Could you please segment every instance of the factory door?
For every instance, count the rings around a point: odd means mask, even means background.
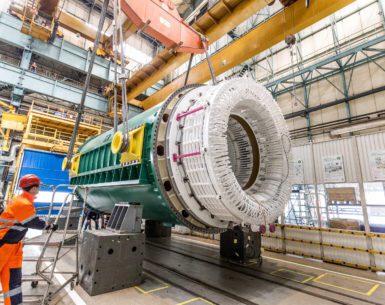
[[[69,184],[69,176],[68,171],[63,172],[61,168],[63,159],[64,159],[65,155],[57,153],[43,151],[30,149],[24,149],[21,156],[20,168],[17,174],[17,186],[19,180],[23,175],[30,174],[38,175],[43,183],[47,185],[52,185],[56,186],[60,184]],[[35,207],[38,208],[46,206],[49,206],[52,196],[52,189],[43,185],[37,198],[35,201]],[[58,206],[62,203],[66,196],[71,191],[67,188],[63,187],[58,190],[55,196],[54,205]],[[39,212],[37,213],[43,215],[48,213],[47,209]],[[22,191],[17,187],[14,193],[18,194]]]

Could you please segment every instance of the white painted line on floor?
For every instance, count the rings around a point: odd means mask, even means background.
[[[269,257],[265,256],[261,256],[265,259],[279,261],[285,263],[299,266],[312,269],[323,271],[330,273],[332,273],[347,277],[349,277],[375,283],[382,285],[385,285],[385,282],[362,277],[334,271],[327,269],[316,267],[298,263],[293,262],[276,258]]]
[[[185,237],[175,236],[175,235],[171,237],[179,240],[183,240],[184,241],[193,243],[207,246],[218,249],[219,247],[219,245],[217,245],[209,243],[196,240],[187,238]]]
[[[64,289],[68,294],[74,303],[76,305],[87,305],[77,292],[75,290],[71,290],[69,286],[70,285],[66,285]],[[55,277],[60,284],[63,285],[66,281],[64,277],[60,274],[55,274]]]

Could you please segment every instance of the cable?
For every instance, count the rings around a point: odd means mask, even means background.
[[[84,85],[80,103],[77,110],[77,115],[69,147],[67,155],[67,163],[66,165],[67,169],[70,167],[73,154],[74,146],[75,146],[76,138],[84,109],[85,100],[87,95],[88,90],[92,74],[92,71],[94,64],[96,56],[96,51],[99,45],[102,30],[104,23],[109,2],[109,0],[104,0],[104,1],[99,21],[98,28],[91,56],[87,73],[86,80]]]
[[[64,7],[65,2],[67,1],[65,0],[63,0],[62,5],[60,9],[59,15],[58,15],[57,19],[58,21],[60,17]]]
[[[121,75],[124,77],[121,77],[122,93],[121,91],[122,97],[122,117],[123,121],[124,137],[124,146],[126,146],[127,148],[128,142],[128,116],[127,95],[125,65],[125,55],[122,25],[120,21],[119,29],[120,43],[121,55],[120,53],[121,65]],[[118,3],[118,12],[120,18],[121,7],[121,4],[119,0]]]
[[[114,0],[113,8],[113,12],[114,20],[112,21],[113,27],[113,41],[114,61],[114,103],[113,107],[114,115],[114,133],[118,132],[117,131],[118,120],[117,105],[117,92],[118,78],[117,73],[118,75],[117,66],[118,66],[117,61],[118,57],[117,44],[117,24],[116,26],[117,18],[117,0]]]

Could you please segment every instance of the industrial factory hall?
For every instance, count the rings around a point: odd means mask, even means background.
[[[0,0],[0,305],[385,305],[385,0]]]

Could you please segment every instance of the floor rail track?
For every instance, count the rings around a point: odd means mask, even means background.
[[[313,296],[321,299],[330,301],[339,304],[350,305],[352,304],[329,296],[325,296],[325,292],[336,295],[356,301],[361,302],[368,304],[378,305],[382,305],[382,304],[343,293],[337,292],[333,290],[323,287],[315,286],[308,283],[299,284],[299,283],[292,282],[291,284],[283,283],[283,280],[279,277],[270,274],[262,270],[252,269],[245,266],[238,265],[231,264],[237,268],[230,266],[231,263],[227,262],[228,261],[213,262],[211,257],[207,256],[206,255],[207,259],[195,256],[188,253],[183,252],[183,249],[173,249],[168,246],[158,243],[150,241],[146,241],[146,244],[152,246],[168,251],[169,251],[206,263],[235,272],[240,273],[244,275],[250,276],[259,280],[265,281],[293,290],[299,291],[305,294]],[[311,291],[301,288],[301,285],[303,285],[309,288],[322,291],[321,293]],[[257,275],[250,272],[251,270],[260,274],[261,275]],[[205,255],[199,254],[200,257]],[[147,258],[145,261],[149,261]],[[155,264],[159,263],[153,262]],[[188,277],[188,275],[184,275]]]

